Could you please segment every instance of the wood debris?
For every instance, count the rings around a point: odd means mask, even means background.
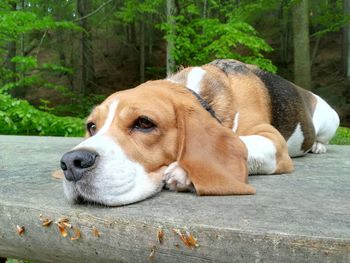
[[[57,225],[61,235],[64,237],[67,237],[68,233],[64,225],[57,223]]]
[[[64,217],[60,218],[56,221],[55,222],[56,226],[57,225],[61,235],[64,237],[67,237],[68,233],[67,228],[72,228],[72,226],[69,222],[69,219],[67,217]]]
[[[93,235],[98,238],[100,237],[100,235],[98,229],[94,226],[93,225],[92,231]]]
[[[197,239],[193,237],[193,236],[190,232],[186,230],[185,233],[182,233],[181,230],[177,229],[173,229],[173,232],[176,233],[185,245],[186,246],[191,249],[195,249],[194,248],[199,246],[197,242]]]
[[[150,255],[149,255],[148,259],[151,263],[152,262],[155,260],[156,246],[152,246],[151,249]]]
[[[62,170],[58,170],[54,171],[51,175],[52,177],[58,179],[62,179],[64,178],[64,174]]]
[[[50,226],[53,221],[54,220],[52,220],[48,218],[44,218],[43,220],[42,218],[42,226],[46,227]]]
[[[42,214],[39,215],[39,216],[42,223],[42,226],[47,227],[48,227],[52,224],[53,220],[49,219],[51,218],[43,217]]]
[[[75,233],[73,237],[70,238],[71,242],[72,241],[79,239],[80,239],[81,235],[81,234],[80,230],[76,227],[73,228],[74,233]]]
[[[17,225],[16,228],[17,232],[21,237],[23,235],[25,231],[25,227],[23,226],[21,226]]]
[[[157,233],[157,237],[160,244],[163,244],[164,238],[164,232],[162,228],[163,227],[159,227]]]

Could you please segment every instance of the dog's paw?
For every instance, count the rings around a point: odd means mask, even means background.
[[[311,150],[312,154],[313,153],[319,154],[326,153],[327,149],[325,144],[319,142],[315,142],[312,147]]]
[[[166,187],[171,190],[176,191],[189,191],[193,192],[195,191],[193,185],[188,177],[186,172],[177,162],[173,162],[168,166],[164,172],[164,179]]]

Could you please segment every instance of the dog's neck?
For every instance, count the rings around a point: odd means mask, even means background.
[[[233,97],[233,93],[231,88],[229,79],[225,73],[216,67],[211,65],[207,65],[200,68],[196,67],[183,69],[172,75],[167,78],[169,80],[183,85],[193,93],[204,108],[225,127],[232,128],[233,119],[236,112],[234,106]]]
[[[210,113],[212,117],[216,119],[220,124],[221,122],[221,120],[217,117],[215,112],[206,100],[203,99],[199,94],[192,90],[188,88],[187,88],[197,99],[203,108]]]

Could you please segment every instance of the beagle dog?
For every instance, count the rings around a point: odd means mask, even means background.
[[[232,60],[223,59],[214,61],[201,67],[188,67],[163,80],[149,81],[133,89],[117,92],[108,97],[103,103],[95,108],[87,119],[87,139],[65,154],[61,160],[61,167],[65,176],[63,184],[66,196],[71,202],[88,201],[111,206],[123,205],[140,201],[157,193],[165,186],[173,190],[184,191],[194,191],[199,195],[237,195],[254,194],[255,190],[248,182],[248,174],[274,174],[289,173],[293,171],[293,163],[291,157],[302,156],[309,152],[316,153],[326,153],[326,145],[334,135],[339,124],[339,118],[336,112],[320,97],[278,76],[261,70],[255,66]]]

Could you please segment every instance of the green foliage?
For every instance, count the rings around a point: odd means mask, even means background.
[[[0,91],[8,91],[15,88],[23,87],[38,86],[57,89],[57,90],[66,91],[66,89],[60,85],[56,85],[45,80],[42,74],[48,72],[52,75],[57,74],[74,74],[72,69],[55,64],[49,63],[44,63],[40,65],[36,57],[28,56],[16,56],[11,59],[11,61],[16,63],[16,72],[7,71],[7,78],[10,79],[16,78],[16,81],[9,81],[1,87],[0,85]]]
[[[125,23],[130,23],[136,20],[144,19],[143,18],[142,14],[157,14],[159,10],[159,7],[163,1],[161,0],[147,0],[143,1],[135,0],[126,0],[128,1],[123,1],[123,5],[121,7],[115,14],[116,18],[122,22]]]
[[[1,41],[9,41],[17,39],[21,34],[26,34],[35,31],[41,31],[57,29],[69,29],[78,30],[81,28],[73,23],[66,21],[54,21],[52,17],[48,16],[40,17],[36,14],[32,12],[16,10],[17,11],[11,11],[4,9],[6,10],[0,10],[0,31]]]
[[[343,0],[330,1],[326,1],[312,0],[310,4],[310,18],[311,26],[314,32],[311,36],[322,37],[331,32],[335,32],[340,30],[345,24],[349,23],[350,19],[350,15],[344,15],[343,10]]]
[[[30,105],[27,101],[14,99],[8,95],[0,93],[0,134],[34,135],[66,136],[82,136],[84,133],[84,122],[82,119],[69,117],[59,117],[39,110]]]
[[[73,115],[76,116],[80,118],[85,118],[91,111],[94,106],[100,104],[106,97],[105,95],[101,95],[91,94],[86,96],[82,96],[80,93],[70,92],[65,92],[65,95],[68,95],[71,100],[71,103],[66,105],[59,105],[54,108],[49,108],[49,112],[62,116],[75,114]],[[45,107],[45,104],[41,106]]]
[[[8,258],[6,262],[7,263],[35,263],[33,261],[23,260],[16,259],[12,259]]]
[[[269,52],[273,50],[263,39],[259,37],[257,31],[249,24],[242,20],[243,14],[243,10],[237,11],[233,3],[227,4],[222,8],[217,1],[211,1],[212,11],[219,12],[218,18],[211,18],[203,17],[200,7],[192,3],[179,10],[179,14],[174,17],[175,25],[174,30],[172,24],[164,23],[161,27],[166,33],[166,39],[174,41],[175,47],[173,54],[178,65],[201,65],[218,58],[231,58],[254,64],[265,70],[272,72],[276,72],[276,68],[269,59],[264,58],[263,52]]]
[[[343,145],[350,145],[350,128],[343,127],[339,127],[337,130],[335,137],[330,141],[330,144]]]
[[[34,32],[44,32],[41,40],[38,45],[37,53],[48,30],[66,29],[73,30],[81,30],[78,26],[73,23],[65,21],[56,21],[50,16],[42,16],[30,11],[16,10],[14,11],[8,0],[2,3],[2,9],[0,9],[0,46],[6,46],[7,43],[13,41],[15,44],[19,39],[19,38]],[[13,72],[4,67],[0,67],[0,90],[7,91],[14,88],[38,85],[45,87],[53,87],[41,77],[42,72],[49,72],[55,74],[59,73],[72,74],[72,70],[63,66],[52,63],[43,63],[41,64],[35,56],[16,56],[14,57],[10,57],[11,62],[15,63],[17,71]],[[8,50],[0,48],[0,64],[4,65],[6,57],[8,57]]]

